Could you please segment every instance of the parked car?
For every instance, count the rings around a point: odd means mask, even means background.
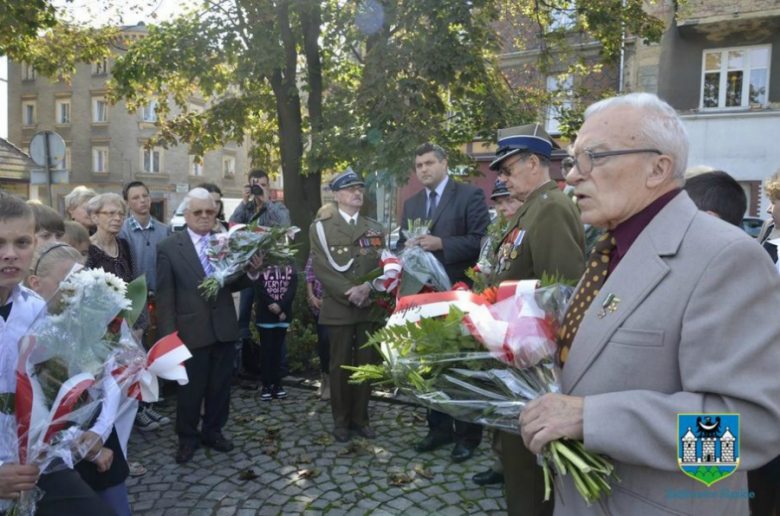
[[[170,226],[173,231],[179,231],[183,230],[185,225],[184,212],[184,202],[181,203],[174,213],[170,221]],[[225,220],[228,220],[234,211],[243,200],[239,198],[222,198],[225,216]]]
[[[756,217],[744,217],[742,220],[742,229],[748,234],[754,238],[757,238],[759,234],[764,223],[763,219]]]

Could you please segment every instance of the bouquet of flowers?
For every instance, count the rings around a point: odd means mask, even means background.
[[[145,278],[141,277],[129,286],[118,277],[100,270],[82,269],[72,273],[62,282],[58,291],[48,303],[48,309],[38,317],[20,341],[16,370],[15,414],[18,440],[18,459],[20,464],[35,464],[43,474],[70,467],[87,455],[94,442],[86,433],[100,417],[115,417],[137,406],[136,400],[143,390],[143,384],[155,384],[148,377],[155,374],[149,362],[154,362],[152,354],[148,357],[131,330],[131,326],[142,310],[146,295]],[[34,514],[36,505],[42,494],[38,488],[26,493],[10,508],[11,514]],[[176,366],[191,356],[179,340],[177,346],[166,345],[172,352],[168,358],[177,361]],[[181,371],[171,367],[161,375],[181,379]],[[143,398],[151,402],[157,395],[148,395]]]
[[[383,251],[380,262],[380,269],[372,276],[374,289],[379,292],[387,292],[397,297],[416,294],[423,292],[439,292],[451,290],[451,283],[445,269],[432,253],[424,251],[420,246],[406,247],[396,254],[387,250]],[[430,222],[417,219],[408,223],[408,228],[402,232],[408,240],[430,233]]]
[[[384,359],[384,364],[351,368],[353,382],[371,381],[393,384],[402,392],[429,408],[450,414],[458,420],[476,423],[519,434],[518,417],[529,402],[547,393],[560,392],[556,337],[572,289],[545,278],[542,285],[535,281],[507,282],[480,295],[465,290],[412,296],[401,298],[386,327],[373,335],[368,343],[377,348]],[[581,442],[560,440],[550,443],[540,458],[545,471],[546,497],[550,496],[553,473],[571,474],[580,493],[589,503],[611,490],[608,479],[614,476],[614,468],[603,458],[586,451]]]
[[[264,266],[269,266],[287,265],[291,263],[297,251],[289,245],[288,239],[293,239],[295,234],[301,230],[294,226],[285,228],[260,226],[255,223],[247,225],[239,224],[234,226],[226,233],[211,234],[207,251],[208,259],[214,271],[204,280],[200,286],[204,291],[207,299],[215,298],[220,290],[232,276],[240,273],[257,252],[262,252]]]

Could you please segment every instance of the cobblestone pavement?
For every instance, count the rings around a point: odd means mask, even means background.
[[[143,477],[127,480],[131,506],[135,515],[263,515],[292,514],[341,516],[403,514],[416,515],[505,514],[506,508],[501,487],[478,488],[470,479],[473,474],[487,469],[491,463],[490,435],[486,432],[475,456],[465,463],[455,464],[450,459],[451,445],[431,453],[417,454],[412,444],[426,434],[425,412],[422,408],[372,399],[370,406],[372,425],[379,434],[373,442],[354,438],[350,443],[336,443],[330,433],[332,421],[329,405],[316,398],[312,390],[291,386],[287,399],[261,403],[258,391],[234,390],[231,403],[231,416],[224,433],[236,444],[236,450],[227,454],[201,448],[189,464],[175,464],[176,439],[172,423],[152,432],[132,434],[128,459],[140,462],[149,470]],[[173,419],[175,402],[170,398],[159,410]]]

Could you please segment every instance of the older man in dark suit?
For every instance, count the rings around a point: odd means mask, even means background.
[[[466,270],[476,264],[479,256],[481,239],[485,236],[490,220],[484,194],[481,189],[449,179],[446,152],[436,144],[425,143],[415,150],[415,167],[417,178],[426,187],[404,203],[401,227],[405,228],[410,220],[421,219],[430,221],[430,234],[407,240],[402,233],[398,246],[418,246],[433,254],[443,265],[451,281],[468,281],[465,275]],[[469,459],[481,440],[482,426],[455,421],[449,416],[440,412],[428,411],[429,434],[415,447],[418,452],[431,451],[442,445],[452,442],[454,437],[456,444],[452,452],[452,458],[456,463]]]
[[[207,300],[198,287],[212,270],[206,256],[209,235],[215,224],[217,206],[207,190],[196,187],[185,196],[185,210],[186,230],[176,233],[160,242],[157,249],[157,269],[158,327],[161,335],[165,335],[178,330],[180,337],[193,355],[185,364],[189,380],[188,384],[178,389],[176,425],[180,444],[175,458],[178,463],[188,462],[200,444],[222,452],[229,452],[235,447],[223,436],[222,429],[228,420],[231,380],[235,349],[234,344],[238,338],[238,325],[232,293],[252,285],[245,274],[220,290],[216,298]],[[255,256],[250,263],[250,274],[257,274],[262,264],[262,256]],[[202,431],[198,430],[201,404],[205,401]]]

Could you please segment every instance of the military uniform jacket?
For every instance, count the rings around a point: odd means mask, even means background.
[[[379,222],[359,215],[356,226],[350,225],[338,211],[314,222],[310,229],[310,239],[312,254],[312,264],[316,278],[322,283],[324,292],[319,320],[319,324],[332,325],[348,325],[360,322],[376,322],[382,320],[382,311],[373,305],[365,308],[359,308],[350,302],[344,293],[357,284],[359,279],[378,267],[384,243],[383,228]],[[321,242],[320,231],[323,234],[326,246]],[[317,227],[321,223],[321,231]]]
[[[551,181],[533,191],[510,222],[496,251],[497,256],[491,283],[496,285],[507,280],[541,279],[544,273],[548,275],[557,275],[567,280],[579,280],[585,268],[584,247],[584,231],[579,212],[571,199],[559,190],[555,182]]]

